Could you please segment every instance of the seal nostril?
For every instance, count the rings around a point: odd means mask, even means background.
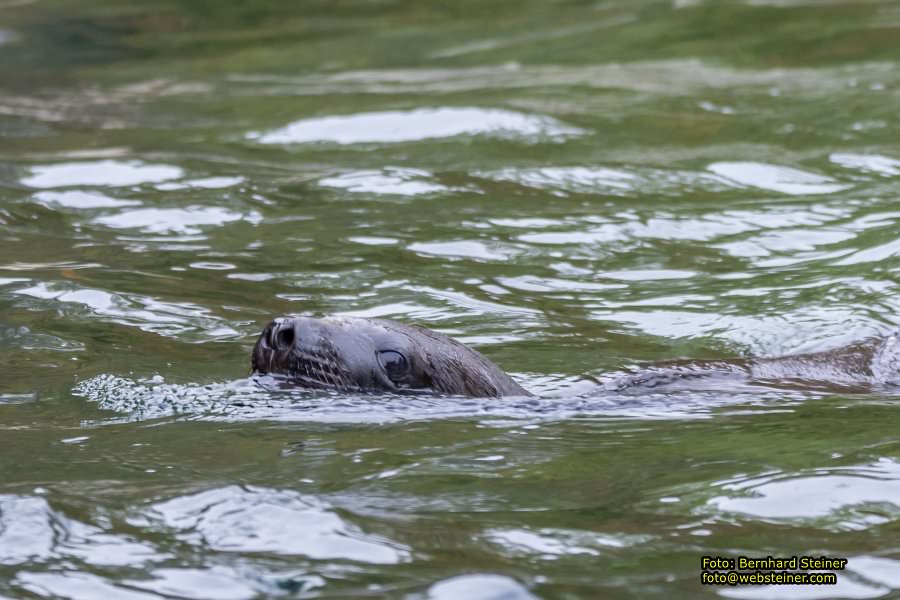
[[[295,338],[295,333],[293,327],[287,327],[278,331],[275,336],[275,343],[278,348],[288,348],[293,345]]]

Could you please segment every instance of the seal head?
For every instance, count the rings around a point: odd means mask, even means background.
[[[377,391],[405,394],[441,394],[474,397],[531,396],[496,365],[476,351],[445,335],[423,328],[380,319],[333,317],[322,318],[296,317],[282,317],[274,320],[266,326],[257,341],[252,354],[252,369],[254,374],[282,375],[292,384],[303,387],[352,391]]]

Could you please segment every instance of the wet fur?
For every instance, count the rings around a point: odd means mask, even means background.
[[[522,396],[531,395],[496,365],[478,352],[445,335],[425,328],[379,319],[318,319],[298,318],[273,321],[260,336],[253,351],[251,364],[254,374],[282,374],[297,386],[352,391],[379,391],[455,395],[473,397]],[[886,338],[868,340],[835,350],[776,358],[680,361],[646,367],[636,373],[609,379],[604,385],[604,389],[620,392],[637,391],[654,388],[729,389],[753,386],[844,392],[868,391],[885,386],[900,385],[900,341],[896,333]],[[403,347],[418,367],[416,387],[395,387],[370,355],[354,353],[374,338]],[[312,328],[286,348],[273,337],[278,334],[276,323],[308,323]]]
[[[416,394],[420,393],[482,397],[530,395],[496,365],[476,351],[443,334],[421,327],[377,319],[297,319],[297,323],[312,325],[305,336],[301,334],[288,348],[276,342],[278,320],[273,321],[258,339],[251,358],[251,367],[254,374],[276,374],[285,376],[293,383],[302,387],[335,389],[345,391],[381,391]],[[334,337],[341,336],[341,344],[363,346],[371,342],[373,332],[411,353],[417,367],[417,387],[394,387],[370,355],[354,356],[351,347],[338,347]]]

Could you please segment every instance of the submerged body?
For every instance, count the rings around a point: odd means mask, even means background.
[[[800,389],[839,392],[868,392],[883,386],[900,386],[900,345],[896,334],[885,338],[871,339],[834,350],[780,357],[718,360],[690,360],[651,366],[636,374],[617,377],[606,384],[607,389],[619,390],[664,387],[695,388],[700,387],[726,389],[747,385],[784,389]]]
[[[478,352],[443,334],[428,329],[387,320],[343,317],[282,317],[268,324],[255,344],[251,360],[253,373],[257,375],[281,375],[291,384],[302,387],[356,391],[377,391],[406,394],[441,394],[475,397],[522,396],[531,395],[500,368]],[[636,374],[616,377],[605,384],[606,389],[622,391],[662,387],[695,387],[752,385],[849,391],[865,391],[887,385],[900,385],[900,343],[896,334],[887,338],[870,340],[832,351],[776,358],[705,361],[688,361],[650,367]]]

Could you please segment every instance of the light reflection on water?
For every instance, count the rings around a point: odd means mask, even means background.
[[[240,488],[232,487],[204,492],[155,504],[144,517],[129,519],[130,524],[146,527],[158,519],[164,527],[186,532],[179,537],[184,541],[214,550],[249,553],[262,552],[284,555],[300,554],[315,559],[339,559],[380,564],[392,564],[410,559],[408,548],[364,534],[347,525],[324,504],[315,498],[295,493],[257,488]]]
[[[468,107],[458,108],[448,108],[444,107],[409,111],[391,111],[343,116],[332,116],[298,121],[283,128],[263,134],[253,133],[247,136],[264,144],[284,144],[318,142],[330,142],[341,144],[384,142],[388,143],[407,142],[464,135],[490,135],[501,137],[539,138],[559,139],[581,134],[581,130],[558,122],[550,117],[527,115],[506,110]]]
[[[710,506],[721,512],[734,513],[762,519],[797,521],[809,519],[821,523],[828,518],[839,517],[837,527],[862,528],[891,522],[900,511],[900,466],[894,460],[883,458],[874,464],[850,468],[824,469],[806,476],[787,478],[763,478],[731,482],[720,487],[731,496],[718,496],[709,500]]]
[[[53,188],[67,186],[75,186],[94,185],[114,187],[131,186],[146,183],[165,181],[181,177],[183,173],[180,168],[167,165],[147,165],[134,161],[127,162],[106,160],[90,162],[66,163],[36,166],[31,169],[32,174],[22,179],[24,185],[37,188]]]

